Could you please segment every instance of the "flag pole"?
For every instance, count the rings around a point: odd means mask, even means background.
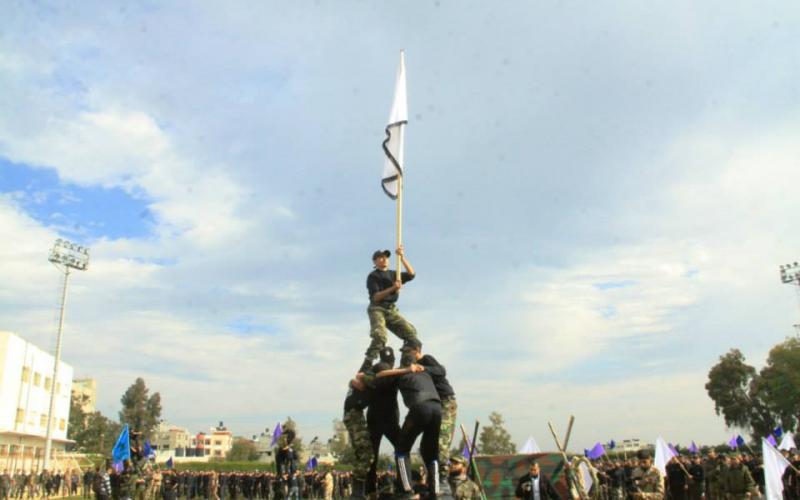
[[[398,190],[396,208],[396,230],[397,248],[402,247],[402,209],[403,187],[403,177],[402,175],[397,178],[397,186]],[[401,270],[402,260],[401,256],[397,254],[396,280],[401,281]],[[402,149],[399,153],[398,163],[403,166],[403,154]],[[402,133],[402,127],[399,133]]]

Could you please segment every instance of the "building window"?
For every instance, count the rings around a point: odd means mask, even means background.
[[[24,409],[18,407],[16,415],[16,420],[15,420],[17,424],[22,424],[24,421],[24,413],[25,413]]]
[[[33,381],[34,385],[38,387],[41,386],[41,374],[37,372],[34,372],[34,376]]]
[[[44,385],[44,389],[49,391],[51,389],[52,385],[52,380],[50,377],[46,377],[45,380]]]
[[[63,431],[64,429],[65,431],[65,421],[64,419],[60,419],[59,422],[59,430]]]
[[[219,446],[221,446],[222,443],[221,440],[215,440],[214,443],[214,445]]]
[[[40,418],[40,426],[42,427],[46,427],[47,423],[47,416],[46,414],[42,414]]]
[[[205,445],[209,445],[211,444],[211,440],[210,439],[206,439],[205,441]]]
[[[8,445],[0,445],[0,456],[7,456],[8,454]]]
[[[28,383],[30,383],[31,376],[31,372],[30,367],[25,367],[25,365],[22,369],[22,381]]]
[[[217,450],[214,452],[215,456],[221,456],[221,451]]]

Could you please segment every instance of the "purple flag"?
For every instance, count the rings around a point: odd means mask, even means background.
[[[470,454],[471,444],[468,437],[467,437],[464,447],[462,451],[462,456],[469,461],[470,459]],[[475,448],[475,452],[477,453],[477,448]]]
[[[282,428],[280,423],[281,422],[277,423],[275,428],[273,432],[272,439],[270,446],[275,446],[278,441],[278,440],[282,434]]]
[[[668,444],[668,447],[673,454],[673,455],[678,456],[679,454],[679,453],[676,446],[671,445],[673,444]]]
[[[770,434],[766,439],[768,443],[772,445],[773,447],[777,447],[777,443],[776,440],[772,434]]]
[[[699,450],[697,446],[693,440],[692,442],[688,449],[690,453],[695,454],[696,454],[700,451]]]
[[[738,441],[736,436],[735,437],[734,435],[728,443],[730,448],[733,449],[737,449],[738,447]]]
[[[603,456],[606,452],[602,444],[598,442],[592,449],[588,451],[587,456],[590,459],[595,460]]]

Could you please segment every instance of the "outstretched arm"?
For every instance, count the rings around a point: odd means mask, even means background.
[[[405,269],[410,275],[415,276],[415,272],[413,268],[410,264],[405,257],[404,253],[404,249],[401,244],[396,250],[396,254],[400,257],[402,265]]]

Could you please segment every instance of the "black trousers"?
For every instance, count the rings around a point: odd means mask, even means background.
[[[441,421],[441,403],[435,399],[417,404],[410,408],[399,434],[395,450],[397,455],[403,455],[408,456],[418,436],[422,433],[422,439],[420,445],[420,453],[426,466],[438,459],[438,446]]]
[[[366,492],[369,493],[376,491],[377,487],[377,465],[381,440],[385,436],[396,450],[400,432],[399,419],[399,414],[396,413],[388,416],[380,416],[368,413],[367,424],[370,435],[373,453],[373,457],[370,468],[367,475]]]

